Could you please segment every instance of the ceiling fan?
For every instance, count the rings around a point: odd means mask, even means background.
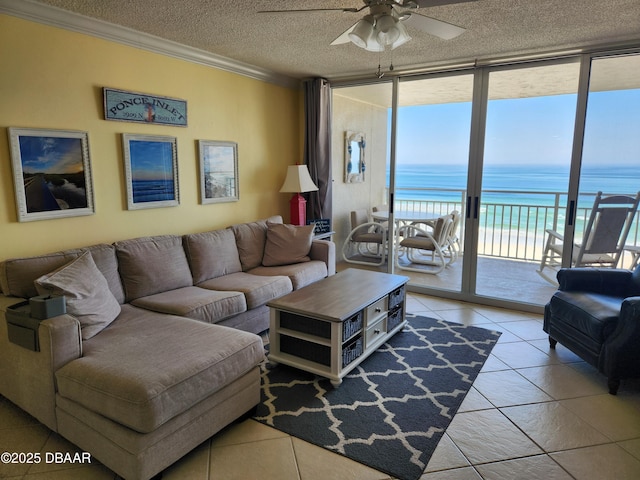
[[[420,8],[472,2],[478,0],[363,0],[364,4],[361,8],[321,8],[263,11],[259,13],[307,12],[340,11],[351,13],[358,13],[368,8],[370,12],[334,40],[330,45],[337,45],[351,42],[359,47],[369,51],[380,52],[386,49],[394,49],[411,40],[405,26],[406,25],[446,40],[454,38],[463,33],[465,29],[461,27],[418,13]]]

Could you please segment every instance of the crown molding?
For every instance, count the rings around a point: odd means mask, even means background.
[[[289,88],[300,88],[301,82],[297,79],[282,75],[275,72],[192,47],[181,44],[131,29],[81,15],[48,5],[37,3],[30,0],[0,0],[0,13],[51,26],[99,38],[190,62],[211,67],[266,82]]]

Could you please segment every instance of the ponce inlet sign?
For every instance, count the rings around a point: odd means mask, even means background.
[[[179,126],[187,126],[187,103],[183,100],[140,93],[104,88],[104,99],[105,119],[110,120]]]

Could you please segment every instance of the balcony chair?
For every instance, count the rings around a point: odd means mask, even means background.
[[[545,307],[543,329],[549,336],[550,346],[553,350],[558,342],[586,361],[608,377],[609,394],[616,395],[621,379],[640,376],[640,266],[633,271],[622,269],[580,268],[562,269],[557,274],[559,287]]]
[[[635,197],[622,195],[614,195],[602,198],[602,192],[598,192],[585,230],[582,242],[574,245],[572,252],[572,267],[601,267],[616,268],[624,249],[627,236],[634,220],[640,198],[640,191]],[[548,268],[557,271],[562,262],[563,242],[563,235],[551,229],[546,229],[547,239],[538,273],[548,281],[555,284],[553,278],[543,269]]]
[[[451,216],[452,222],[448,237],[446,241],[446,249],[444,250],[445,256],[450,256],[449,265],[455,262],[458,258],[462,250],[459,239],[458,234],[458,230],[460,225],[461,217],[459,211],[455,210],[448,214]]]
[[[397,247],[395,255],[395,264],[399,269],[423,273],[434,274],[440,273],[444,268],[455,261],[454,249],[451,244],[451,233],[454,221],[451,215],[447,215],[438,218],[433,229],[423,228],[417,223],[406,225],[399,228],[397,232]],[[409,264],[400,264],[401,255],[406,255]],[[436,267],[427,269],[411,265],[426,265]]]
[[[459,228],[461,217],[458,210],[454,210],[449,215],[453,221],[447,238],[441,242],[439,242],[443,253],[449,260],[447,264],[452,264],[457,260],[462,250],[457,232]],[[433,229],[436,227],[437,222],[416,221],[411,223],[413,225],[425,230],[429,231],[432,235],[437,236]]]
[[[451,248],[455,251],[455,254],[456,260],[462,252],[462,249],[458,235],[458,231],[460,224],[461,220],[461,216],[459,211],[455,210],[451,212],[453,223],[451,230],[450,239]]]
[[[379,266],[386,263],[388,247],[387,243],[388,235],[386,227],[380,223],[369,220],[367,210],[363,209],[351,211],[350,219],[351,230],[343,244],[342,253],[345,262],[354,264]]]
[[[389,209],[388,205],[377,205],[372,207],[372,212],[387,212],[387,214]],[[379,221],[378,223],[382,224],[388,231],[388,221]]]

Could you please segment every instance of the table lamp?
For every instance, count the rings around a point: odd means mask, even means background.
[[[306,165],[289,165],[285,180],[280,190],[281,193],[295,193],[290,201],[290,212],[291,224],[296,225],[306,225],[306,200],[300,193],[313,191],[317,191],[318,188],[311,178]]]

